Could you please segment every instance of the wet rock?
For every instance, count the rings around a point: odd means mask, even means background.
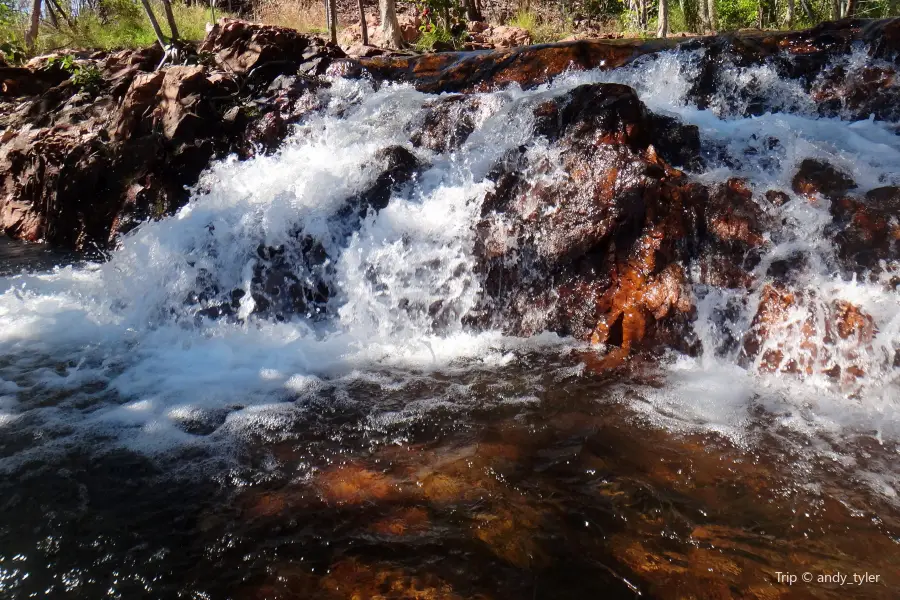
[[[817,371],[835,378],[851,379],[864,374],[861,354],[870,352],[876,330],[874,320],[858,306],[843,300],[822,302],[814,291],[802,289],[798,290],[791,289],[780,283],[766,285],[761,292],[758,307],[750,328],[744,340],[742,360],[747,364],[752,364],[762,371],[810,375]]]
[[[399,494],[399,490],[395,482],[385,474],[354,465],[349,465],[332,469],[321,474],[317,479],[317,488],[323,500],[330,504],[344,505],[349,504],[353,505],[396,498]]]
[[[295,315],[301,315],[311,319],[322,318],[325,314],[328,300],[333,292],[330,285],[332,266],[327,262],[328,256],[321,243],[309,236],[300,234],[287,248],[283,245],[275,247],[263,245],[258,246],[250,289],[250,294],[254,304],[253,313],[283,321],[288,320]]]
[[[550,101],[538,107],[536,129],[561,148],[561,166],[554,165],[543,155],[530,156],[527,150],[496,168],[494,192],[483,203],[484,219],[478,224],[476,250],[482,261],[487,314],[502,315],[502,326],[522,335],[548,329],[621,348],[626,354],[648,339],[680,339],[682,348],[689,336],[676,334],[689,320],[692,303],[681,261],[689,256],[701,218],[697,206],[706,195],[702,187],[689,184],[684,175],[664,162],[653,147],[654,121],[631,88],[612,84],[583,85],[557,101]],[[516,176],[522,172],[531,175],[526,179]]]
[[[370,187],[349,201],[347,210],[342,211],[343,215],[350,211],[362,216],[371,210],[378,211],[387,206],[392,193],[397,187],[410,181],[421,166],[419,160],[408,150],[402,146],[391,146],[378,151],[373,158],[374,168],[380,173]]]
[[[448,152],[460,147],[474,130],[480,102],[477,97],[466,95],[452,95],[443,97],[429,103],[423,122],[415,124],[411,140],[414,145],[427,148],[435,152],[442,153]]]
[[[765,193],[765,198],[772,206],[776,207],[780,207],[786,204],[790,201],[790,196],[786,193],[782,191],[778,190],[770,190]]]
[[[78,56],[79,65],[97,67],[104,80],[94,93],[86,93],[73,84],[68,73],[47,66],[46,57],[32,61],[24,68],[36,88],[14,92],[39,94],[21,98],[0,116],[0,229],[8,235],[31,240],[43,240],[68,248],[109,247],[117,236],[146,219],[164,217],[188,201],[187,186],[192,186],[211,160],[233,152],[244,158],[275,148],[295,123],[320,106],[316,91],[328,83],[305,76],[290,75],[272,86],[280,74],[305,69],[314,75],[323,72],[332,59],[344,56],[338,48],[291,30],[227,21],[214,28],[203,47],[228,68],[224,71],[202,64],[173,66],[153,73],[162,55],[154,48]]]
[[[862,198],[842,197],[832,201],[831,212],[835,220],[829,229],[832,233],[845,269],[858,273],[868,270],[873,271],[880,271],[882,262],[900,260],[900,195],[900,187],[889,186],[871,190]]]
[[[857,186],[850,176],[839,170],[826,162],[814,159],[805,159],[801,163],[792,181],[792,188],[794,192],[810,197],[819,194],[827,198],[835,198],[843,195]]]
[[[452,52],[411,56],[376,57],[359,59],[358,63],[363,70],[377,80],[410,82],[419,90],[433,93],[475,91],[499,88],[515,82],[526,88],[535,87],[567,71],[618,67],[641,55],[654,52],[673,44],[665,41],[610,43],[583,40],[538,46],[524,46],[491,52]]]

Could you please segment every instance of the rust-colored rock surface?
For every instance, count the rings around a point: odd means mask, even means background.
[[[173,66],[154,72],[163,53],[157,48],[76,57],[77,65],[96,68],[103,77],[98,90],[80,90],[67,72],[50,63],[48,57],[36,58],[24,67],[3,69],[7,100],[0,100],[0,230],[10,236],[79,250],[109,247],[117,234],[126,231],[145,219],[166,216],[188,200],[188,188],[212,159],[234,152],[243,157],[274,149],[289,131],[289,126],[319,106],[314,92],[325,83],[296,73],[321,73],[333,60],[344,56],[340,49],[285,28],[257,26],[245,22],[225,20],[213,29],[200,51],[215,54],[213,65],[199,63]]]

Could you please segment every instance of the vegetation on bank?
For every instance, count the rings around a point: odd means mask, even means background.
[[[757,27],[769,29],[804,28],[826,20],[852,16],[879,17],[900,14],[900,0],[420,0],[398,3],[398,11],[421,16],[420,37],[415,46],[422,50],[449,46],[458,47],[466,37],[466,22],[483,18],[494,24],[507,24],[527,30],[535,43],[555,41],[579,33],[590,35],[617,33],[636,37],[681,33],[701,33]],[[158,40],[141,0],[0,0],[0,56],[8,62],[60,48],[87,48],[108,49],[146,46]],[[360,4],[354,0],[251,0],[171,0],[172,12],[182,40],[199,40],[204,36],[206,24],[228,13],[216,7],[231,7],[235,13],[257,21],[291,27],[306,32],[327,33],[325,14],[329,3],[337,13],[339,25],[359,23],[359,6],[371,17],[380,13],[378,3],[394,4],[394,0],[366,0]],[[164,36],[170,37],[163,0],[148,0]],[[40,33],[31,47],[26,41],[35,5],[39,6]]]
[[[41,20],[40,31],[33,48],[28,48],[26,38],[30,23],[30,13],[19,6],[15,0],[0,0],[0,51],[8,61],[14,51],[30,55],[40,54],[62,48],[83,49],[110,49],[144,47],[157,42],[157,37],[144,9],[138,0],[103,0],[76,5],[76,0],[67,5],[59,1],[47,0]],[[189,5],[177,0],[171,3],[180,39],[197,42],[205,36],[207,23],[212,21],[212,10],[208,5],[196,4]],[[159,25],[166,38],[172,37],[166,18],[161,18],[165,13],[161,0],[150,0],[149,4],[159,19]],[[226,13],[216,10],[216,18]]]

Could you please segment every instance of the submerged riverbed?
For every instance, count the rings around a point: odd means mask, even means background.
[[[717,64],[715,92],[698,105],[691,89],[704,72],[704,48],[657,53],[617,70],[568,73],[543,86],[450,96],[421,93],[408,85],[333,78],[316,93],[316,105],[276,154],[213,163],[176,215],[140,225],[102,262],[81,262],[12,243],[0,253],[0,596],[12,598],[402,598],[517,599],[610,598],[894,598],[900,582],[900,384],[900,311],[895,254],[898,215],[888,212],[900,187],[900,138],[893,120],[865,118],[840,105],[821,115],[815,83],[783,78],[772,65]],[[859,48],[835,61],[823,76],[865,79],[868,67],[889,68]],[[673,160],[687,156],[681,172],[662,160],[647,139],[663,130]],[[638,346],[647,331],[659,334],[657,347]]]
[[[124,449],[97,450],[95,444],[52,458],[36,457],[4,475],[0,490],[3,587],[6,597],[153,598],[634,598],[893,598],[900,580],[896,561],[900,532],[900,511],[882,476],[896,477],[897,447],[863,436],[838,442],[805,439],[772,426],[772,415],[749,409],[741,440],[702,430],[674,415],[636,409],[667,382],[654,366],[637,364],[616,373],[593,374],[577,353],[522,354],[513,366],[489,368],[472,363],[447,372],[419,373],[385,370],[356,373],[324,382],[277,410],[259,414],[256,431],[227,457],[216,447],[192,447],[155,459]],[[879,581],[855,585],[780,582],[778,573],[861,574],[879,575]],[[25,427],[5,426],[1,441],[4,456],[29,445]],[[201,435],[213,427],[185,420],[185,429]]]

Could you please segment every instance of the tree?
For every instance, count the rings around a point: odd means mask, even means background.
[[[402,48],[405,44],[401,33],[399,24],[396,13],[396,0],[379,0],[381,16],[381,25],[383,36],[387,44],[395,48]]]
[[[668,0],[659,0],[658,26],[657,37],[664,38],[667,36],[668,30]]]
[[[26,46],[29,50],[33,49],[38,36],[40,20],[42,0],[33,0],[32,8],[30,18],[30,25],[29,29],[26,33],[25,38]]]
[[[148,0],[140,0],[143,6],[153,29],[157,37],[157,39],[161,47],[165,50],[166,44],[164,36],[153,11],[149,4]]]
[[[794,19],[795,4],[795,0],[787,0],[786,19],[786,25],[788,29],[792,28]]]
[[[172,42],[176,42],[179,38],[179,36],[174,16],[170,2],[170,0],[162,0],[163,4],[170,30]]]
[[[330,34],[331,43],[337,43],[337,17],[336,0],[325,0],[326,6],[326,24]]]
[[[369,45],[367,26],[366,18],[363,4],[363,0],[357,0],[360,19],[361,32],[362,40],[363,45]]]

